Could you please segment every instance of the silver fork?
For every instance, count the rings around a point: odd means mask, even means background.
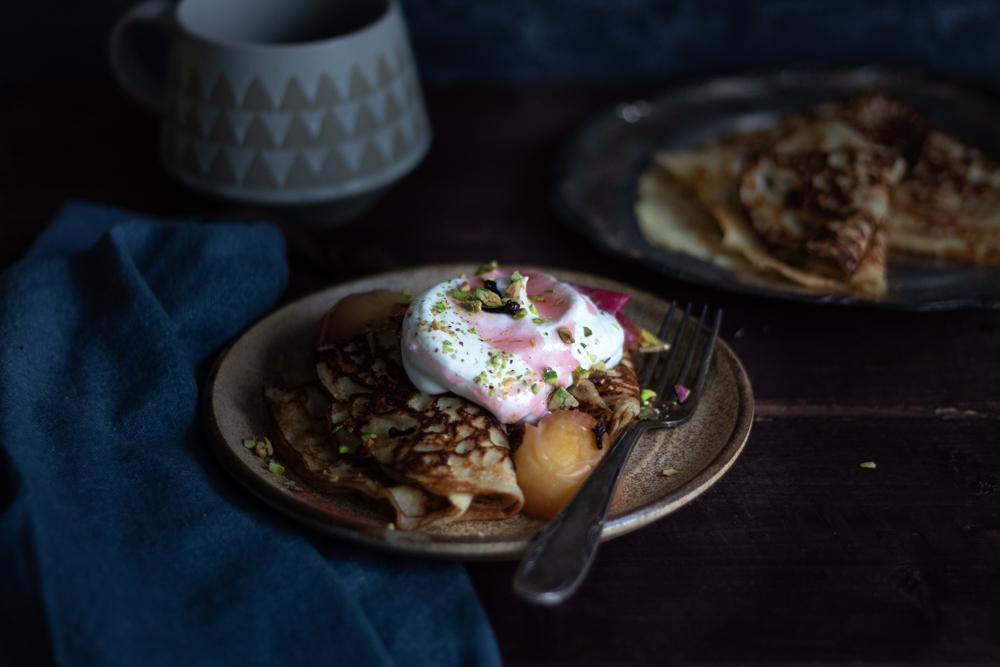
[[[722,309],[716,311],[709,325],[710,309],[706,304],[697,319],[693,317],[690,302],[677,321],[668,351],[651,357],[644,366],[640,387],[648,389],[656,377],[656,398],[649,403],[653,410],[644,410],[644,415],[623,432],[573,498],[530,545],[514,576],[514,589],[519,596],[531,602],[546,605],[557,605],[575,592],[592,564],[614,490],[630,454],[641,437],[650,430],[675,427],[689,420],[697,407],[709,369],[722,318]],[[665,341],[674,325],[675,314],[679,309],[672,303],[660,327],[658,337]],[[679,385],[690,390],[686,397],[679,396],[683,391],[674,389]],[[699,349],[696,366],[692,367]]]

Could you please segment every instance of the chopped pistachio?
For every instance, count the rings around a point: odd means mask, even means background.
[[[665,469],[661,471],[661,475],[665,477],[671,477],[681,472],[675,468],[671,467]]]
[[[558,334],[563,343],[570,344],[574,343],[574,337],[572,331],[567,327],[559,327],[557,331]]]
[[[250,438],[242,439],[242,444],[245,448],[250,449],[254,449],[257,443],[255,439]]]
[[[640,398],[642,405],[648,405],[651,400],[656,397],[656,392],[650,389],[643,389],[640,394]]]
[[[495,259],[483,264],[479,267],[477,271],[477,275],[482,275],[497,270],[499,265]]]
[[[376,434],[372,432],[363,432],[361,435],[362,440],[367,446],[374,442],[376,438]]]
[[[488,307],[498,307],[502,305],[503,301],[501,297],[490,290],[480,287],[476,287],[474,293],[476,299],[480,301],[484,305]]]
[[[468,310],[472,312],[481,312],[483,303],[477,299],[471,299],[464,302],[464,307]]]
[[[532,322],[536,324],[544,324],[546,320],[544,318],[538,317],[534,317],[533,319],[532,317]]]
[[[874,469],[878,468],[876,462],[872,461],[865,461],[867,462],[862,462],[860,465],[861,468],[870,469]]]
[[[546,368],[542,376],[543,379],[546,383],[553,384],[558,381],[558,375],[556,371],[550,368]]]
[[[470,292],[471,288],[470,284],[467,282],[463,282],[459,287],[458,289],[462,292]]]
[[[512,318],[516,320],[520,320],[526,318],[528,314],[527,310],[521,309],[512,314]]]
[[[285,467],[280,463],[273,459],[269,462],[268,468],[269,467],[270,472],[279,475],[283,475],[285,471]]]
[[[588,327],[584,326],[583,328],[583,332],[585,337],[589,337],[593,334],[592,330]]]
[[[442,300],[435,303],[432,307],[432,311],[437,314],[443,313],[448,310],[448,305],[446,301]]]
[[[571,395],[564,387],[559,387],[551,394],[548,405],[550,410],[555,410],[560,409],[577,407],[579,403],[576,398]]]
[[[346,454],[350,452],[350,447],[346,445],[340,445],[338,449],[339,453],[342,454]]]
[[[536,383],[531,385],[531,391],[536,394],[538,394],[541,390],[541,385],[540,385]]]
[[[535,303],[530,303],[529,305],[529,309],[533,315],[539,315],[539,312],[537,308],[534,304]]]
[[[386,528],[387,530],[392,531],[396,529],[394,522],[391,522],[387,523]]]
[[[536,295],[533,299],[534,301],[539,302],[543,302],[545,301],[545,297],[541,295]]]
[[[459,301],[465,301],[472,297],[468,291],[469,290],[464,291],[457,289],[452,289],[448,291],[448,295],[453,298]]]
[[[266,437],[262,440],[257,442],[254,450],[257,456],[261,458],[268,458],[274,454],[273,446],[269,438]]]
[[[441,344],[441,349],[446,353],[450,353],[454,351],[454,347],[451,340],[444,340]]]

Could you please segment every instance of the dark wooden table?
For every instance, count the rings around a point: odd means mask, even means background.
[[[495,259],[578,268],[611,276],[671,298],[710,300],[727,308],[724,336],[741,356],[754,382],[758,413],[749,444],[735,468],[709,492],[661,523],[604,545],[588,581],[573,600],[557,610],[535,610],[517,602],[511,592],[512,563],[468,566],[508,664],[609,664],[723,661],[1000,663],[1000,312],[905,314],[776,303],[693,288],[601,254],[557,219],[548,206],[552,165],[561,143],[583,120],[617,100],[642,96],[648,88],[550,86],[446,88],[427,91],[436,140],[427,161],[361,220],[323,236],[300,231],[278,213],[256,211],[282,224],[290,241],[292,273],[289,297],[358,275],[434,261]],[[69,198],[94,199],[159,214],[216,217],[249,212],[195,196],[167,179],[154,159],[155,121],[130,105],[108,83],[48,83],[0,92],[0,268],[18,259],[52,214]],[[859,468],[862,461],[877,461],[877,470]]]

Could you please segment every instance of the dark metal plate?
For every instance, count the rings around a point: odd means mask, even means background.
[[[879,301],[848,295],[814,295],[763,287],[743,282],[730,271],[683,254],[671,252],[647,243],[640,233],[633,209],[638,179],[657,149],[696,145],[723,131],[761,125],[778,116],[878,88],[900,98],[937,126],[996,158],[1000,157],[1000,96],[914,74],[868,68],[828,72],[784,72],[771,75],[724,78],[676,88],[654,99],[623,103],[591,121],[572,139],[563,156],[555,192],[555,206],[569,223],[608,252],[636,260],[671,277],[718,289],[800,301],[908,310],[938,310],[968,308],[1000,308],[1000,267],[894,257],[889,260],[889,293]]]

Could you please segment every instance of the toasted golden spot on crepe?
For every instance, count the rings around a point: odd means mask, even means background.
[[[491,413],[463,398],[449,394],[433,396],[418,391],[405,375],[400,359],[401,318],[393,316],[378,326],[339,344],[327,345],[316,367],[320,380],[330,397],[329,422],[338,446],[371,458],[392,478],[412,484],[434,495],[446,497],[454,504],[463,506],[462,518],[502,518],[517,513],[523,504],[523,496],[516,483],[507,436],[503,427]]]
[[[894,151],[906,161],[906,169],[898,185],[891,190],[890,213],[887,217],[891,248],[911,253],[983,263],[1000,261],[1000,165],[980,151],[933,127],[906,105],[885,94],[873,93],[860,96],[832,109],[831,113],[852,124],[872,141]]]
[[[349,452],[342,453],[331,436],[328,422],[329,398],[318,385],[307,385],[292,389],[270,387],[265,390],[265,398],[274,427],[276,456],[314,488],[330,493],[358,492],[377,500],[385,501],[395,510],[395,524],[402,529],[413,530],[456,518],[464,512],[465,507],[446,498],[436,497],[417,487],[392,480],[373,462]]]
[[[898,176],[897,161],[888,151],[873,146],[869,151],[850,148],[764,153],[750,159],[740,177],[740,200],[759,237],[778,255],[790,263],[800,262],[816,273],[847,280],[853,284],[853,277],[872,244],[888,210],[889,202],[889,184]]]

